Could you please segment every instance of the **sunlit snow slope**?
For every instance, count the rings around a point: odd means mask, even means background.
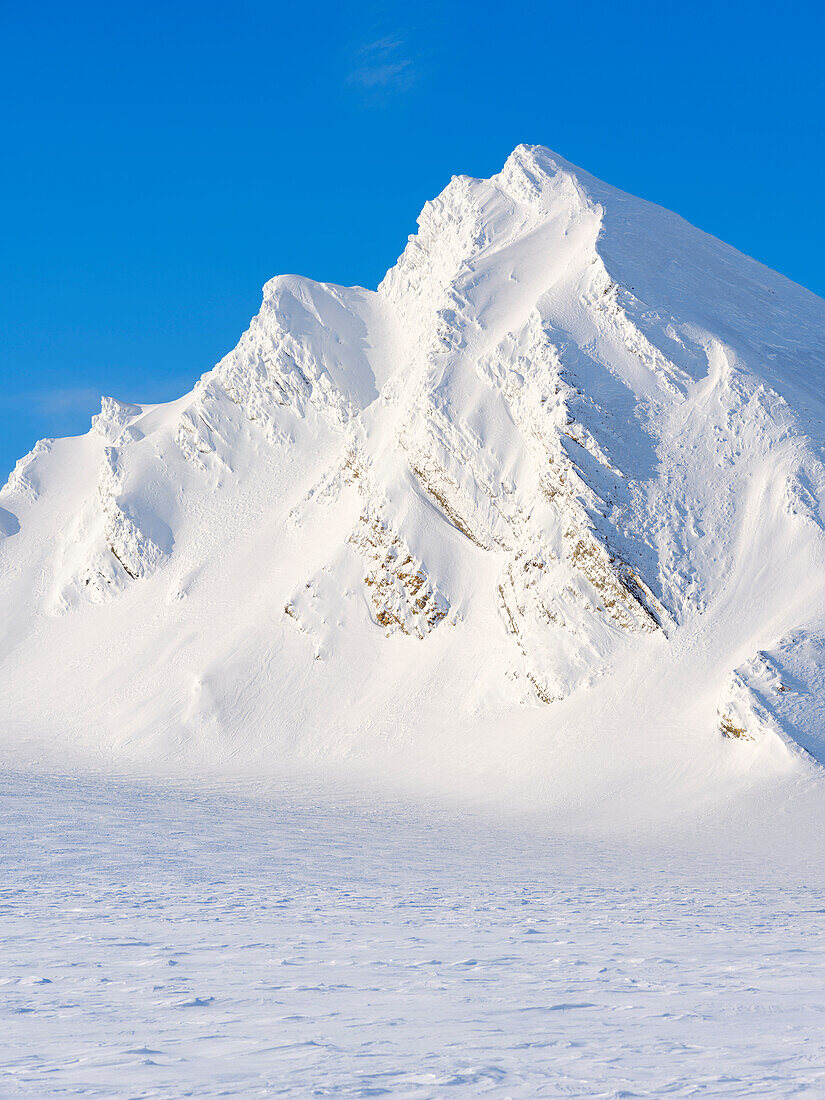
[[[418,232],[375,292],[284,276],[267,283],[260,312],[237,346],[181,400],[160,407],[125,404],[106,398],[88,436],[40,443],[17,467],[0,495],[0,697],[3,741],[9,752],[96,755],[264,768],[343,761],[448,787],[520,788],[576,800],[585,790],[671,799],[805,768],[824,756],[824,554],[825,302],[663,210],[608,187],[541,147],[520,146],[490,181],[457,176],[421,213]]]

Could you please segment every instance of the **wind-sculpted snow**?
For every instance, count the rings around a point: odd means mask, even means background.
[[[422,212],[418,230],[375,292],[283,276],[266,284],[262,307],[237,346],[176,403],[149,407],[106,399],[87,437],[41,443],[19,463],[0,497],[0,689],[5,711],[15,717],[9,748],[57,728],[65,745],[156,759],[256,762],[342,759],[439,786],[517,791],[526,783],[559,798],[629,791],[652,774],[673,799],[807,766],[796,745],[825,760],[817,641],[825,632],[825,465],[825,303],[667,212],[604,185],[540,147],[520,146],[490,181],[457,176]],[[793,667],[794,693],[774,687],[759,654],[774,668]]]
[[[245,421],[258,424],[271,443],[292,443],[292,420],[316,411],[339,429],[378,396],[368,340],[370,329],[380,329],[374,293],[356,288],[336,287],[290,276],[273,279],[264,289],[263,306],[235,350],[223,359],[197,386],[192,400],[182,412],[175,438],[185,456],[204,468],[204,455],[216,455],[218,460],[231,466],[239,424],[227,407],[230,402],[239,408]]]
[[[16,499],[32,502],[39,496],[40,484],[35,472],[39,456],[47,454],[51,448],[53,441],[49,439],[41,439],[35,446],[30,453],[18,460],[3,489],[3,493],[11,500]]]
[[[92,429],[110,441],[116,442],[136,418],[143,412],[139,406],[125,403],[112,398],[104,396],[101,401],[101,412],[92,418]],[[140,438],[139,434],[132,434],[131,438]]]

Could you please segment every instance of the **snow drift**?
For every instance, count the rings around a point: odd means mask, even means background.
[[[457,176],[421,213],[418,232],[375,292],[283,276],[266,284],[261,309],[236,348],[177,402],[147,407],[106,398],[86,437],[41,442],[18,464],[0,495],[0,712],[6,753],[103,754],[109,758],[278,769],[291,764],[349,763],[444,786],[531,790],[574,801],[590,794],[682,800],[796,771],[823,757],[824,550],[825,302],[664,210],[608,187],[541,147],[519,146],[490,181]]]

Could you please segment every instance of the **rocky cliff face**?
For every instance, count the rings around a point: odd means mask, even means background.
[[[266,284],[262,309],[236,347],[181,400],[166,406],[128,405],[106,398],[88,437],[41,444],[20,463],[0,496],[0,581],[4,611],[0,674],[5,706],[21,728],[64,727],[70,741],[101,740],[128,752],[266,758],[373,756],[393,742],[399,759],[427,744],[431,760],[466,760],[468,743],[482,744],[490,767],[514,728],[527,732],[515,771],[527,772],[609,725],[613,741],[657,757],[667,743],[678,757],[691,744],[704,768],[742,768],[724,745],[790,767],[797,742],[816,755],[823,712],[815,652],[823,618],[823,409],[825,303],[668,213],[609,188],[542,148],[520,146],[491,181],[457,177],[421,214],[418,231],[375,292],[283,276]],[[31,689],[40,661],[52,670],[47,688]],[[83,699],[70,691],[80,675]]]

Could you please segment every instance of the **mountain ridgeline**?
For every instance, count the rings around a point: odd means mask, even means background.
[[[0,736],[9,751],[263,767],[352,763],[442,786],[538,789],[558,798],[658,781],[662,797],[690,797],[708,786],[808,768],[825,754],[825,509],[825,302],[662,209],[617,191],[541,147],[519,146],[489,181],[457,176],[421,213],[418,230],[375,292],[282,275],[265,285],[261,309],[236,347],[178,401],[153,407],[105,398],[87,436],[37,443],[0,492]]]

